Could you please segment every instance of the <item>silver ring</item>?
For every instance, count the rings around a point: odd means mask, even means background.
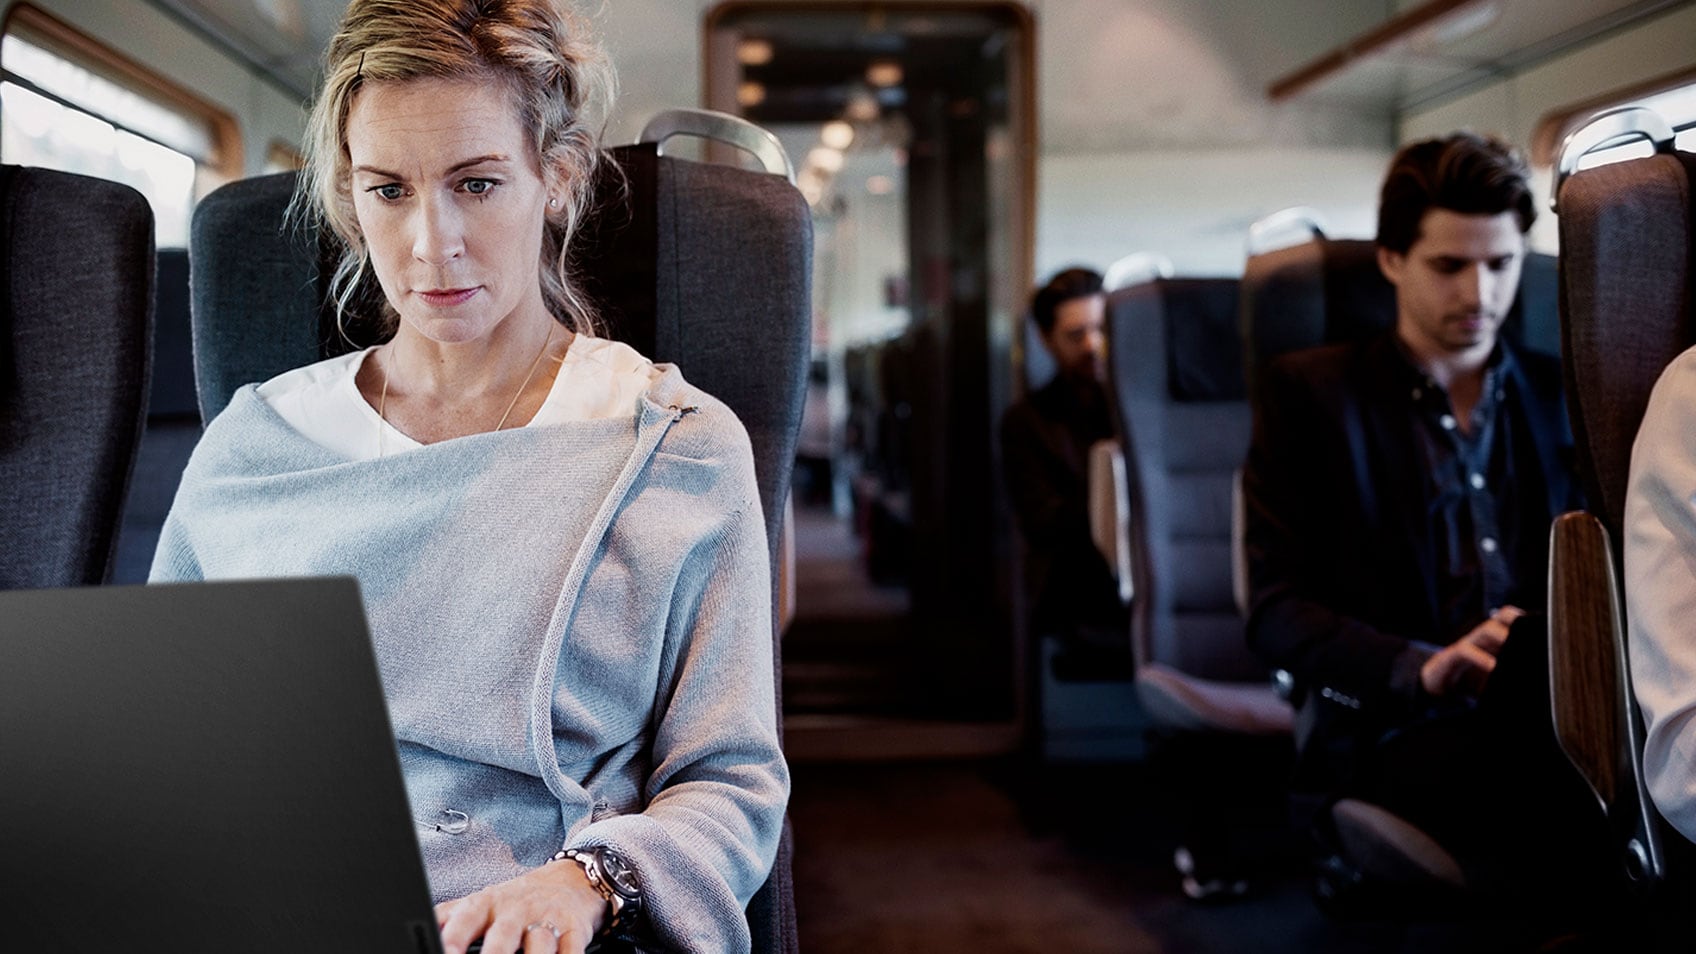
[[[545,929],[552,933],[556,941],[556,943],[562,939],[563,933],[550,921],[545,921],[530,922],[523,930],[523,934],[527,934],[531,931],[537,929]]]

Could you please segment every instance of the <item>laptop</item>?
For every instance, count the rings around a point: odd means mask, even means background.
[[[358,589],[352,578],[323,578],[0,592],[0,917],[6,949],[64,952],[129,949],[195,952],[414,954],[440,952],[440,942]]]

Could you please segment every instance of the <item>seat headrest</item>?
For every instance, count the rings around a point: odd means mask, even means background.
[[[1253,366],[1284,352],[1330,343],[1363,340],[1392,325],[1395,314],[1394,290],[1378,268],[1375,243],[1368,240],[1336,240],[1321,238],[1250,257],[1246,264],[1241,293],[1242,318]]]
[[[1340,240],[1322,238],[1250,257],[1245,267],[1241,299],[1251,369],[1284,352],[1327,344],[1355,342],[1372,337],[1394,324],[1396,312],[1395,290],[1378,267],[1376,242],[1358,239]],[[1533,252],[1527,256],[1514,305],[1504,322],[1504,332],[1516,345],[1549,355],[1559,354],[1556,258]]]
[[[1239,327],[1238,281],[1224,278],[1164,278],[1116,290],[1108,296],[1109,315],[1125,315],[1129,320],[1112,322],[1115,332],[1135,335],[1139,323],[1160,320],[1165,347],[1166,386],[1172,399],[1185,402],[1244,400],[1246,395]]]

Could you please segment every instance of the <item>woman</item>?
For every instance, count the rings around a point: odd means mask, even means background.
[[[585,113],[606,87],[604,62],[575,19],[552,0],[354,0],[328,53],[326,81],[311,118],[301,197],[345,249],[335,288],[342,308],[368,266],[382,287],[389,342],[242,389],[208,429],[186,472],[154,562],[154,580],[349,573],[360,579],[446,950],[577,952],[609,930],[655,946],[717,952],[750,946],[743,909],[773,863],[789,784],[774,728],[766,540],[745,431],[724,406],[628,348],[587,335],[590,311],[568,269],[570,240],[588,202],[599,146]]]

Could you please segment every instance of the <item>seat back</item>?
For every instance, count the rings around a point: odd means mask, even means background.
[[[1248,447],[1251,423],[1237,330],[1237,282],[1232,279],[1158,279],[1115,291],[1108,298],[1111,388],[1125,457],[1133,533],[1132,648],[1139,671],[1155,664],[1204,679],[1266,683],[1267,672],[1249,654],[1233,594],[1230,540],[1233,474]]]
[[[1655,381],[1672,359],[1696,341],[1696,317],[1690,304],[1690,248],[1687,155],[1664,155],[1592,168],[1565,180],[1560,191],[1562,326],[1568,410],[1573,427],[1580,474],[1587,497],[1611,534],[1618,554],[1631,449]]]
[[[779,176],[663,156],[652,143],[610,149],[629,189],[603,189],[599,205],[583,232],[579,267],[603,312],[607,333],[660,362],[676,363],[690,382],[723,401],[738,415],[750,435],[773,565],[778,566],[779,542],[801,414],[811,337],[811,231],[809,209],[797,190]],[[282,225],[296,177],[288,173],[232,183],[211,194],[196,211],[193,238],[195,366],[204,418],[215,416],[238,387],[371,341],[341,339],[325,291],[330,271],[316,234]],[[787,830],[776,867],[748,910],[755,951],[793,951],[796,941],[790,872],[791,849]],[[774,660],[778,652],[778,574],[773,574]]]
[[[1628,665],[1620,565],[1630,454],[1654,383],[1672,359],[1696,342],[1696,308],[1692,308],[1693,237],[1696,233],[1696,155],[1658,154],[1648,158],[1602,166],[1564,178],[1559,187],[1563,363],[1580,476],[1596,516],[1572,513],[1557,523],[1551,558],[1551,667],[1556,735],[1565,753],[1601,801],[1620,847],[1626,876],[1641,886],[1652,887],[1666,875],[1666,854],[1658,814],[1649,799],[1642,770],[1643,724]],[[1562,156],[1563,168],[1579,156]]]
[[[0,168],[0,213],[5,291],[0,342],[0,383],[5,393],[0,421],[0,481],[7,489],[4,518],[0,520],[0,588],[36,588],[99,584],[109,579],[123,504],[145,420],[150,369],[153,308],[153,216],[145,199],[133,189],[109,181],[48,170],[8,165]]]

